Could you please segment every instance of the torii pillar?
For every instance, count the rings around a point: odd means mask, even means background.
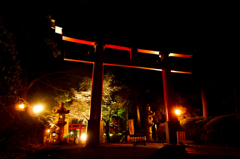
[[[207,101],[204,88],[203,87],[202,85],[201,88],[201,94],[202,104],[203,114],[203,118],[208,118],[208,110]]]
[[[166,118],[165,128],[166,136],[166,140],[167,144],[175,144],[177,143],[177,139],[176,132],[180,130],[180,126],[177,115],[174,112],[174,100],[171,87],[171,76],[169,60],[169,52],[160,52],[161,57],[161,61],[163,65],[162,71],[163,89],[164,95],[164,99]]]
[[[95,147],[100,146],[103,142],[103,128],[102,113],[102,92],[104,72],[103,59],[103,54],[105,47],[103,44],[95,44],[95,62],[93,65],[92,83],[91,98],[90,116],[90,120],[88,121],[87,134],[86,146],[89,147]]]

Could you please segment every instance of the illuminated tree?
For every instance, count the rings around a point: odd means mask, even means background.
[[[91,92],[91,88],[92,82],[91,78],[85,76],[79,84],[79,88],[71,89],[72,96],[71,100],[71,104],[68,105],[67,108],[70,112],[68,116],[69,118],[76,119],[79,121],[83,122],[87,122],[89,120]],[[120,89],[120,87],[114,86],[112,87],[111,85],[113,81],[114,76],[111,74],[107,74],[104,76],[103,87],[103,93],[102,114],[102,118],[106,126],[106,131],[108,136],[109,135],[108,133],[109,129],[109,125],[111,126],[113,125],[112,121],[112,117],[117,115],[117,110],[119,110],[123,107],[120,106],[120,101],[115,102],[112,98],[112,93]]]
[[[89,78],[85,78],[85,80],[81,85],[79,91],[77,91],[73,89],[72,90],[73,95],[71,105],[67,108],[70,110],[69,117],[70,118],[77,119],[82,122],[87,122],[89,119],[90,111],[90,107],[91,89],[91,85],[88,86],[90,86],[86,91],[86,83],[87,85],[91,83],[91,79]]]

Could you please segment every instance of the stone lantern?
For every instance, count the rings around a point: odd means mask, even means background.
[[[146,111],[147,115],[146,120],[146,126],[147,130],[146,128],[147,136],[147,140],[149,141],[153,141],[152,136],[152,126],[154,125],[153,120],[153,116],[156,114],[150,110],[150,106],[148,105],[147,104]]]
[[[55,114],[58,114],[57,121],[56,126],[57,124],[57,130],[56,135],[57,133],[56,139],[56,143],[61,143],[63,142],[64,126],[66,124],[65,119],[65,114],[67,114],[71,111],[65,109],[64,107],[64,103],[62,101],[59,106],[60,107],[55,110],[53,110],[54,115]]]

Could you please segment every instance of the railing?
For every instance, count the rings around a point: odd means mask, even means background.
[[[146,135],[143,133],[137,133],[133,135],[133,144],[134,146],[138,145],[142,145],[146,146]]]
[[[146,145],[146,135],[143,133],[137,133],[134,135],[129,136],[131,135],[127,135],[127,142],[131,142],[135,145]]]
[[[186,143],[193,143],[193,141],[187,140],[186,139],[185,131],[178,131],[176,132],[177,138],[177,144],[180,145]]]

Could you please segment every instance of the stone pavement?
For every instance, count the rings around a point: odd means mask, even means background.
[[[30,153],[25,156],[20,157],[26,159],[58,159],[116,159],[153,159],[159,158],[164,159],[174,158],[183,159],[193,159],[191,158],[200,159],[224,159],[222,158],[233,159],[240,158],[240,148],[234,148],[211,146],[207,146],[190,144],[186,146],[181,146],[167,145],[163,143],[149,143],[145,146],[141,145],[133,146],[133,144],[127,143],[105,143],[100,147],[88,148],[83,145],[47,145],[43,146],[33,153]]]

